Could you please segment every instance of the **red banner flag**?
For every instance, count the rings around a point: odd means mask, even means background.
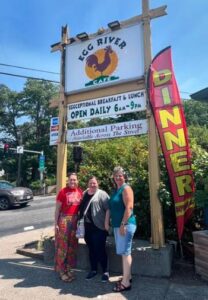
[[[175,204],[176,217],[177,221],[177,227],[179,239],[181,239],[183,233],[184,225],[191,215],[194,208],[194,201],[193,197],[194,193],[194,186],[193,173],[191,167],[191,157],[186,124],[183,108],[174,74],[171,56],[171,48],[169,47],[161,51],[152,61],[149,71],[148,82],[149,98],[158,131],[165,160],[169,176],[173,196]]]

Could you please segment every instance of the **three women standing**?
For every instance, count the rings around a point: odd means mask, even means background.
[[[78,181],[76,173],[71,173],[68,177],[68,186],[60,190],[56,200],[55,221],[55,269],[59,274],[61,279],[66,282],[71,282],[75,277],[71,269],[76,266],[77,253],[78,241],[75,235],[77,226],[78,215],[79,207],[81,203],[82,195],[83,195],[82,191],[78,186]]]
[[[106,252],[106,240],[109,228],[109,220],[111,217],[112,227],[113,227],[117,254],[122,256],[123,277],[116,284],[113,291],[118,292],[126,291],[131,289],[131,271],[132,259],[131,252],[133,236],[136,230],[136,220],[133,213],[134,201],[133,189],[126,183],[126,175],[122,167],[115,167],[113,173],[113,178],[116,184],[116,189],[109,200],[108,194],[104,191],[99,189],[97,178],[93,176],[88,180],[88,188],[83,194],[78,185],[77,175],[73,172],[69,177],[68,182],[68,186],[60,191],[57,198],[55,218],[56,224],[55,247],[56,245],[55,262],[55,270],[60,273],[61,280],[69,282],[74,279],[74,275],[70,270],[76,266],[76,256],[78,241],[75,235],[77,226],[78,212],[80,220],[84,214],[85,226],[85,241],[89,249],[89,257],[91,269],[86,279],[91,279],[97,275],[97,271],[98,263],[100,263],[103,270],[102,281],[108,281],[109,277],[108,270],[108,260]]]

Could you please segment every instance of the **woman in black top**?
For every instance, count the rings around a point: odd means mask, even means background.
[[[109,210],[108,206],[109,198],[108,194],[104,191],[98,188],[98,182],[96,177],[92,176],[88,182],[88,189],[84,193],[82,202],[80,208],[80,218],[82,218],[85,211],[88,206],[87,212],[84,217],[85,229],[85,236],[84,238],[89,250],[89,258],[90,262],[91,270],[86,277],[87,281],[91,279],[97,275],[97,269],[98,263],[100,263],[103,271],[102,280],[104,282],[108,281],[109,277],[108,270],[108,261],[106,251],[106,239],[108,234],[109,226]]]

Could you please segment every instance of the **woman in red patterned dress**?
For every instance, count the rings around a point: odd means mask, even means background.
[[[75,277],[71,269],[76,266],[76,258],[78,244],[78,240],[75,235],[77,226],[78,212],[79,208],[82,198],[82,190],[78,186],[78,181],[76,173],[71,173],[68,177],[68,184],[66,188],[61,189],[58,195],[56,200],[55,221],[55,271],[59,273],[61,279],[67,282],[71,282]]]

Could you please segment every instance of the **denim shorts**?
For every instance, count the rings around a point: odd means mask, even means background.
[[[132,224],[127,224],[126,227],[126,233],[125,235],[121,235],[118,227],[114,228],[114,233],[116,248],[116,253],[119,255],[126,255],[126,256],[131,254],[132,242],[134,234],[136,230],[136,225]]]

